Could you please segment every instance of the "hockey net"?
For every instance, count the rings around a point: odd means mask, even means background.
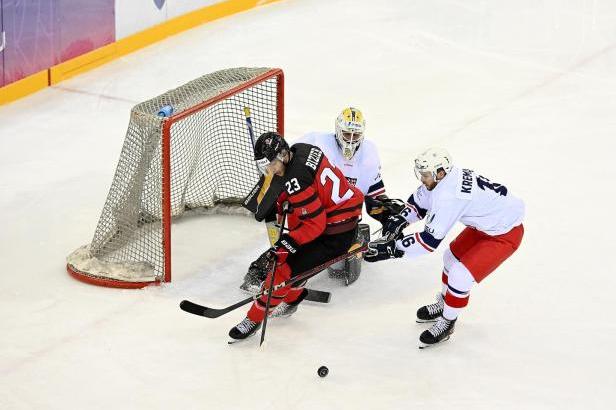
[[[283,133],[284,77],[281,69],[261,68],[232,68],[205,75],[178,88],[135,106],[131,112],[130,122],[111,187],[91,243],[79,248],[67,257],[67,271],[80,280],[99,285],[124,288],[138,288],[154,283],[171,281],[171,222],[188,211],[212,209],[216,207],[239,205],[258,180],[259,176],[253,157],[253,142],[249,133],[244,109],[249,107],[255,138],[266,130]],[[158,115],[162,107],[173,107],[172,115],[165,117]]]

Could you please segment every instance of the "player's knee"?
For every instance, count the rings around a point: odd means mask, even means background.
[[[457,258],[454,256],[450,249],[451,248],[447,248],[443,255],[443,259],[444,267],[446,272],[449,272],[454,263],[458,262]]]
[[[452,264],[449,270],[448,277],[448,286],[453,288],[459,291],[466,292],[470,290],[472,286],[475,281],[471,273],[464,265],[464,264],[456,260],[456,262]]]

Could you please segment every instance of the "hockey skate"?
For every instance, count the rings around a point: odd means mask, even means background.
[[[244,320],[234,327],[229,331],[229,336],[233,339],[229,341],[229,344],[244,340],[253,335],[261,328],[261,322],[255,322],[251,321],[247,316]]]
[[[425,331],[420,335],[419,342],[419,348],[422,349],[448,340],[450,336],[454,331],[455,323],[457,319],[451,320],[446,319],[442,316],[437,319],[435,324],[429,329]]]
[[[244,278],[244,281],[240,287],[240,289],[250,294],[255,295],[261,291],[262,284],[265,280],[267,276],[270,262],[267,257],[267,252],[260,255],[258,259],[252,262]]]
[[[273,318],[282,317],[286,317],[290,316],[296,312],[299,305],[306,297],[308,294],[308,289],[304,288],[302,294],[294,301],[290,303],[281,302],[269,316]]]
[[[434,322],[442,315],[444,307],[444,300],[443,295],[439,292],[436,296],[436,303],[426,305],[418,309],[416,315],[416,322],[419,323]]]

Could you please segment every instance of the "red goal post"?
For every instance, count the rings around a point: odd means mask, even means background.
[[[253,155],[253,144],[246,125],[245,108],[250,109],[255,136],[268,131],[284,132],[284,74],[280,68],[232,68],[211,73],[134,107],[112,184],[92,241],[71,253],[67,258],[67,270],[74,278],[96,285],[123,288],[139,288],[152,284],[171,281],[171,222],[188,211],[192,213],[240,204],[259,178]],[[167,116],[158,115],[163,107],[173,112]]]

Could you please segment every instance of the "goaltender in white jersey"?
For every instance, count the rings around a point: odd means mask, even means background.
[[[337,117],[335,125],[335,132],[311,132],[300,138],[299,142],[311,144],[319,147],[329,159],[330,163],[340,170],[347,180],[364,194],[367,213],[373,218],[382,223],[389,215],[396,214],[404,208],[404,202],[387,198],[381,172],[381,165],[377,147],[374,142],[365,138],[365,122],[363,114],[359,109],[352,107],[346,107]],[[328,269],[330,277],[343,278],[347,286],[352,283],[359,277],[361,270],[361,261],[356,258],[333,265]],[[357,243],[370,240],[370,233],[368,224],[359,224]]]
[[[353,107],[347,107],[341,111],[335,121],[335,132],[314,132],[306,134],[297,141],[317,146],[323,151],[331,164],[340,170],[350,184],[359,189],[364,195],[367,213],[373,218],[383,223],[388,216],[398,214],[404,207],[404,202],[396,199],[389,199],[385,193],[385,187],[381,174],[381,166],[377,148],[373,142],[364,138],[365,122],[362,112],[358,109]],[[265,253],[251,264],[240,288],[250,292],[258,292],[266,275],[267,260]],[[342,279],[347,286],[358,280],[361,270],[361,260],[354,257],[349,260],[332,265],[328,270],[331,277]],[[368,242],[371,238],[368,224],[359,224],[356,239],[356,243]],[[265,220],[269,227],[268,232],[276,234],[275,222],[273,217]],[[270,240],[273,244],[277,239],[270,234]]]
[[[376,145],[370,140],[364,138],[360,145],[350,159],[346,159],[343,155],[343,151],[339,147],[334,133],[318,132],[313,132],[307,134],[300,138],[298,142],[306,143],[318,146],[324,152],[331,164],[339,168],[348,181],[362,192],[366,196],[376,197],[385,193],[385,188],[381,174],[381,166],[378,151]]]
[[[417,322],[437,322],[430,329],[423,332],[420,337],[420,347],[425,347],[447,340],[452,333],[459,311],[467,305],[472,285],[480,282],[518,249],[524,233],[523,221],[525,210],[524,202],[515,196],[503,185],[493,182],[469,169],[454,167],[448,152],[440,148],[430,148],[418,156],[415,162],[415,174],[422,184],[409,198],[405,209],[397,215],[390,216],[384,224],[383,238],[370,243],[364,259],[369,262],[405,256],[411,258],[434,251],[458,220],[467,226],[450,244],[443,257],[442,288],[435,303],[421,307],[417,312]],[[407,225],[425,218],[425,230],[403,236],[402,231]]]

